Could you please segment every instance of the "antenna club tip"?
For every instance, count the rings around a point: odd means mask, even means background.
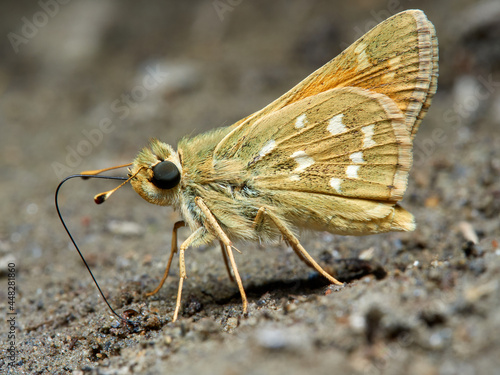
[[[105,193],[100,193],[102,194],[98,194],[94,197],[94,201],[96,204],[100,204],[104,203],[107,198],[107,194]]]

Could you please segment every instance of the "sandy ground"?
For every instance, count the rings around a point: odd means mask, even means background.
[[[500,7],[497,1],[348,1],[154,1],[46,2],[11,2],[0,9],[0,140],[1,204],[0,231],[0,296],[2,353],[9,349],[9,334],[15,334],[14,367],[7,356],[0,356],[0,372],[12,374],[156,374],[160,373],[263,374],[492,374],[500,372],[500,177]],[[121,326],[103,302],[56,216],[53,199],[57,183],[66,175],[130,162],[152,136],[174,145],[182,136],[229,124],[259,109],[334,56],[372,26],[397,11],[414,7],[423,9],[436,26],[440,44],[440,89],[415,141],[415,163],[403,205],[417,217],[418,229],[411,233],[393,233],[359,238],[335,236],[325,233],[304,233],[300,240],[320,263],[348,282],[344,288],[332,288],[305,266],[285,244],[264,247],[251,243],[238,244],[237,262],[249,297],[249,317],[243,317],[237,287],[229,281],[217,245],[187,251],[188,274],[180,319],[172,324],[178,272],[175,266],[164,288],[155,297],[145,297],[159,282],[167,259],[171,228],[178,216],[169,209],[151,206],[126,186],[100,207],[92,202],[93,195],[116,186],[116,182],[71,180],[63,187],[60,197],[62,212],[111,304],[121,313],[134,309],[137,327]],[[8,281],[15,282],[15,297],[8,300]],[[180,230],[181,240],[187,237],[189,230]]]

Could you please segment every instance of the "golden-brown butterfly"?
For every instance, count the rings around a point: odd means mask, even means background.
[[[176,149],[156,139],[139,153],[129,169],[129,181],[136,192],[148,202],[172,207],[180,212],[184,220],[176,223],[173,228],[171,252],[161,284],[150,295],[158,291],[167,277],[174,253],[179,252],[180,277],[173,321],[177,319],[181,302],[182,285],[186,275],[184,255],[187,248],[219,240],[230,279],[236,279],[243,303],[243,312],[247,312],[247,300],[233,254],[235,240],[268,241],[282,236],[302,260],[335,285],[341,283],[322,269],[301,245],[295,233],[299,229],[311,229],[345,235],[362,235],[394,231],[410,231],[415,229],[414,217],[397,203],[403,198],[412,161],[412,141],[436,91],[438,70],[438,47],[434,27],[421,10],[407,10],[388,19],[371,30],[331,61],[317,70],[282,96],[263,109],[230,126],[181,140]],[[193,232],[177,249],[177,230],[186,224]],[[102,203],[118,188],[95,196],[96,202]],[[105,170],[83,172],[91,175]]]

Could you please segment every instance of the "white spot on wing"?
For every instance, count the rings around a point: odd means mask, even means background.
[[[297,151],[291,155],[292,159],[293,157],[298,164],[298,165],[294,170],[293,172],[298,173],[302,172],[303,171],[307,168],[315,163],[314,159],[306,154],[304,151]]]
[[[365,148],[370,147],[376,145],[376,143],[372,138],[374,134],[374,129],[375,125],[373,124],[369,125],[362,128],[361,129],[364,134],[363,147]]]
[[[295,124],[295,128],[300,129],[304,127],[306,125],[307,121],[306,114],[304,113],[297,117]]]
[[[346,169],[346,173],[349,178],[353,179],[357,179],[358,177],[358,171],[360,167],[361,166],[355,165],[349,165]]]
[[[346,131],[347,129],[343,123],[342,124],[342,119],[344,115],[342,113],[332,117],[329,122],[329,126],[328,124],[327,129],[332,135],[340,134]]]
[[[365,162],[363,158],[363,153],[361,152],[356,152],[350,155],[350,159],[351,159],[353,163],[360,164],[364,163]]]
[[[291,175],[289,178],[291,181],[298,181],[300,180],[300,176],[296,174]]]
[[[330,180],[330,186],[336,190],[336,191],[340,193],[341,191],[341,184],[343,181],[344,180],[334,177],[333,176]]]
[[[276,146],[276,144],[275,140],[271,140],[267,142],[260,151],[258,156],[256,159],[256,161],[261,159],[266,155],[272,151]]]

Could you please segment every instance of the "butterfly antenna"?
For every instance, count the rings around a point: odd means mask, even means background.
[[[80,257],[92,278],[98,290],[111,312],[122,321],[127,324],[135,326],[137,325],[137,323],[124,318],[117,313],[111,306],[100,287],[89,266],[79,248],[77,244],[66,225],[61,213],[58,202],[58,197],[59,191],[62,185],[67,181],[74,178],[93,178],[115,180],[119,180],[124,181],[119,187],[126,183],[130,178],[123,177],[103,176],[99,176],[95,174],[89,174],[90,171],[80,174],[72,175],[66,178],[60,182],[56,190],[55,195],[55,205],[58,216],[71,241],[75,247]],[[106,170],[115,169],[116,168],[110,168]],[[101,169],[101,172],[106,171]],[[112,190],[116,190],[116,188]]]
[[[82,175],[85,175],[81,178],[86,179],[92,177],[92,175],[97,175],[103,172],[130,166],[134,163],[129,163],[127,164],[121,165],[107,168],[95,170],[92,170],[81,172]]]
[[[97,204],[102,204],[116,191],[132,179],[145,167],[140,167],[135,173],[127,178],[121,178],[125,181],[118,186],[108,191],[97,194],[94,198],[94,202]],[[87,179],[92,177],[96,177],[96,175],[101,173],[107,171],[119,168],[131,166],[133,164],[131,163],[127,164],[103,169],[86,171],[82,172],[81,175],[83,179]]]

